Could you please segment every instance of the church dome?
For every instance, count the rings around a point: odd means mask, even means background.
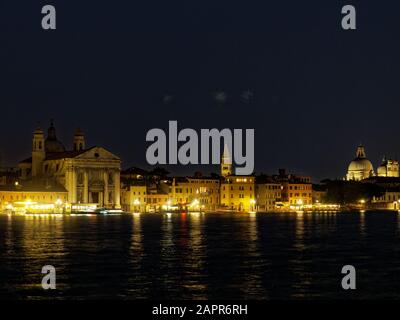
[[[365,151],[364,147],[361,145],[357,148],[356,157],[353,161],[351,161],[348,167],[347,177],[346,175],[347,180],[361,180],[365,179],[374,175],[374,171],[372,163],[366,157]]]
[[[58,140],[56,134],[56,130],[52,121],[51,124],[48,130],[48,134],[46,139],[45,142],[45,149],[46,153],[50,153],[65,152],[65,148],[63,144],[59,141]]]
[[[348,169],[348,171],[365,171],[369,173],[371,171],[373,171],[373,166],[371,162],[367,159],[359,159],[357,158],[350,162]]]

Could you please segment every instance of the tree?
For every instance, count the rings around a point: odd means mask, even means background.
[[[356,181],[351,181],[336,180],[327,182],[327,192],[324,201],[329,203],[350,204],[358,203],[362,200],[369,202],[373,197],[377,197],[382,196],[384,192],[383,188],[375,184]]]

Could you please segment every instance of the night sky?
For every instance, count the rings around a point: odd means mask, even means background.
[[[343,177],[359,143],[366,145],[367,155],[376,169],[383,155],[400,158],[399,120],[400,116],[400,3],[393,1],[219,1],[215,0],[149,1],[40,1],[0,0],[0,149],[3,165],[13,165],[30,154],[32,133],[39,120],[43,129],[47,129],[50,118],[54,118],[60,139],[70,148],[74,130],[78,126],[86,132],[87,144],[104,146],[123,159],[123,167],[136,166],[146,167],[145,152],[148,145],[145,140],[147,131],[156,127],[167,129],[169,120],[177,120],[180,128],[255,128],[255,172],[275,173],[282,166],[294,172],[312,175],[315,181],[328,177]],[[56,5],[57,13],[57,31],[44,31],[41,27],[41,9],[44,4]],[[357,31],[344,31],[341,27],[341,7],[350,3],[357,8]],[[197,170],[218,171],[218,167],[191,167],[175,166],[168,169],[178,174],[187,174]]]

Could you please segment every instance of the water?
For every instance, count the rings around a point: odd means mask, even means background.
[[[393,212],[368,212],[364,213],[266,214],[145,214],[111,216],[0,216],[0,299],[278,299],[398,299],[400,295],[400,269],[399,260],[400,214]],[[353,264],[357,270],[357,291],[345,291],[341,289],[342,265]],[[53,265],[57,271],[57,290],[44,291],[41,287],[41,270],[43,265]]]

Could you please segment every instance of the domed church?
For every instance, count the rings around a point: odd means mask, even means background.
[[[111,208],[120,208],[120,173],[121,161],[119,157],[113,154],[104,148],[96,146],[87,149],[83,132],[79,128],[74,134],[72,142],[72,149],[66,150],[64,144],[57,139],[56,130],[52,120],[46,138],[42,128],[37,128],[33,133],[31,157],[19,163],[20,177],[22,180],[22,185],[26,181],[39,181],[41,180],[52,181],[64,187],[68,194],[68,202],[72,204],[95,204],[102,207]]]
[[[365,149],[364,146],[360,145],[357,148],[356,154],[356,158],[351,161],[348,167],[347,175],[346,176],[346,180],[353,180],[358,181],[374,176],[374,171],[372,163],[366,157]]]

